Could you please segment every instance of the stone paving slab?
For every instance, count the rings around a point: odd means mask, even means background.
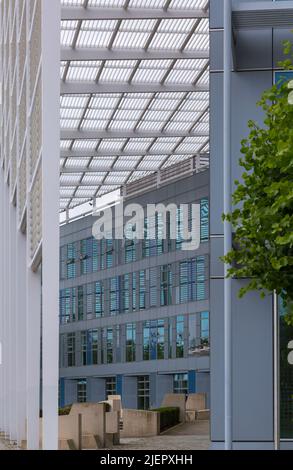
[[[121,451],[125,450],[209,450],[210,446],[209,422],[201,421],[203,422],[191,423],[187,423],[177,426],[163,434],[159,436],[151,438],[143,438],[121,439],[121,444],[110,450],[114,451],[117,450]]]

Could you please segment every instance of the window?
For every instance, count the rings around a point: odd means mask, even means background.
[[[140,271],[139,274],[139,308],[140,310],[144,310],[146,307],[146,272],[144,271]]]
[[[121,352],[121,327],[122,326],[118,325],[116,327],[116,363],[118,363],[122,361]]]
[[[97,272],[99,269],[99,255],[98,257],[99,249],[98,240],[94,239],[93,238],[92,247],[92,270],[93,272]]]
[[[143,360],[147,361],[150,360],[157,360],[164,359],[165,330],[165,324],[164,320],[153,321],[149,321],[144,323],[143,330]]]
[[[113,260],[114,244],[112,239],[108,239],[107,241],[106,239],[106,266],[107,268],[111,268],[113,265]]]
[[[132,240],[132,232],[135,231],[135,227],[131,224],[127,224],[125,230],[126,234],[125,243],[125,263],[130,263],[136,261],[136,244],[135,240]]]
[[[67,335],[67,361],[68,367],[74,367],[75,365],[75,333],[71,333]]]
[[[197,322],[198,316],[199,315],[195,314],[189,316],[189,341],[188,354],[191,355],[196,354],[198,350],[198,346],[197,327]]]
[[[293,365],[292,361],[293,337],[293,324],[289,325],[285,318],[287,311],[283,304],[281,298],[279,303],[280,325],[280,425],[281,439],[285,439],[292,440],[293,436],[293,429],[292,425],[293,419]]]
[[[209,201],[206,197],[205,199],[202,199],[200,203],[201,207],[201,221],[200,225],[201,229],[201,242],[205,242],[209,240]]]
[[[201,256],[194,259],[183,262],[180,263],[179,274],[179,303],[186,303],[192,301],[201,301],[206,299],[206,277],[205,268],[206,260],[204,256]]]
[[[157,268],[151,268],[149,272],[150,272],[150,307],[156,307],[157,305],[157,293],[158,289],[157,280]]]
[[[95,317],[98,318],[103,317],[104,315],[104,287],[102,283],[103,282],[96,282],[95,285]]]
[[[67,279],[67,246],[62,246],[60,249],[60,279],[62,280]]]
[[[173,357],[173,319],[171,318],[169,319],[168,334],[168,355],[169,359],[172,359]]]
[[[129,292],[130,284],[130,276],[131,275],[127,274],[122,277],[122,309],[123,313],[128,313],[130,309],[130,290]]]
[[[134,324],[127,324],[126,327],[126,362],[135,362],[136,358],[136,325]]]
[[[76,277],[76,249],[74,244],[68,244],[67,247],[67,279],[72,279]]]
[[[86,309],[87,315],[92,315],[93,311],[93,296],[92,294],[93,288],[92,284],[87,284],[86,289],[87,296],[86,303]]]
[[[80,253],[80,257],[81,275],[83,275],[88,274],[92,272],[92,267],[93,247],[93,238],[89,238],[85,240],[81,240]]]
[[[172,304],[172,269],[171,265],[167,265],[165,266],[161,266],[160,271],[160,289],[161,293],[160,298],[161,306],[167,306]]]
[[[115,277],[110,279],[110,316],[114,316],[119,314],[119,277]]]
[[[77,382],[77,402],[80,403],[86,403],[87,399],[87,383],[86,379],[84,379]]]
[[[106,379],[106,399],[108,399],[108,397],[115,395],[117,395],[117,388],[116,377],[109,377],[107,378]]]
[[[83,366],[86,366],[87,364],[87,333],[88,332],[85,331],[81,332],[81,361]]]
[[[72,291],[72,321],[75,322],[76,320],[77,303],[76,292],[76,288],[73,288]]]
[[[176,319],[176,358],[183,358],[184,356],[184,316],[178,316]]]
[[[136,299],[137,292],[137,288],[136,273],[133,273],[132,276],[132,310],[135,311],[136,311],[137,305],[137,297]]]
[[[196,263],[196,299],[197,301],[201,301],[206,299],[205,276],[205,258],[206,257],[202,256],[197,258]]]
[[[84,319],[84,288],[83,286],[79,286],[78,289],[78,320],[81,321]]]
[[[188,260],[180,263],[179,276],[179,281],[180,285],[179,287],[180,303],[186,303],[192,301],[196,299],[196,260]]]
[[[209,346],[210,338],[210,327],[209,316],[209,312],[204,312],[200,314],[200,335],[201,345],[204,346]]]
[[[150,389],[149,376],[140,376],[142,377],[138,377],[137,381],[138,397],[138,409],[141,410],[148,410],[150,406]]]
[[[184,373],[182,374],[175,374],[173,380],[173,392],[176,394],[183,394],[187,395],[188,393],[188,374]]]
[[[183,210],[182,212],[181,208],[177,208],[176,221],[177,232],[176,241],[176,250],[178,250],[178,251],[182,249],[183,239],[182,235],[183,229]]]
[[[103,348],[105,351],[104,363],[107,364],[112,364],[113,362],[113,328],[104,328],[102,331],[103,344]]]
[[[89,345],[91,353],[91,365],[97,365],[98,363],[98,330],[96,329],[89,331]]]
[[[70,323],[70,321],[71,293],[70,289],[65,289],[60,291],[60,298],[59,302],[60,306],[60,324],[63,325]]]

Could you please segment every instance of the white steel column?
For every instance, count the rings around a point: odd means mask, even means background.
[[[232,23],[231,0],[224,0],[224,45],[223,49],[224,67],[224,100],[223,137],[224,143],[223,154],[223,166],[224,178],[223,182],[224,204],[224,213],[227,214],[231,213],[232,206],[231,201],[231,128],[231,80],[232,58]],[[225,411],[225,450],[232,450],[233,446],[233,432],[232,403],[233,399],[232,392],[232,280],[228,276],[229,265],[225,264],[224,295],[224,364]],[[226,220],[224,223],[224,251],[225,255],[232,250],[232,228],[231,223]]]
[[[0,268],[0,338],[1,346],[0,356],[1,354],[0,363],[0,432],[2,433],[4,430],[4,403],[5,389],[4,374],[5,376],[4,367],[3,355],[4,341],[4,280],[4,266],[3,262],[4,258],[4,188],[4,182],[1,174],[0,179],[0,215],[2,223],[2,229],[0,232],[0,254],[2,261]]]
[[[17,377],[16,388],[17,392],[16,397],[17,431],[17,442],[20,446],[22,442],[26,440],[26,422],[27,392],[26,355],[27,319],[27,295],[26,277],[27,271],[26,267],[27,263],[26,258],[26,239],[24,234],[19,231],[17,233],[16,254],[17,262],[16,285],[17,313],[16,336],[16,355],[17,359],[16,368],[16,379]]]
[[[5,408],[4,409],[4,428],[5,436],[9,439],[10,425],[10,415],[9,411],[10,409],[9,386],[9,366],[10,368],[9,359],[9,317],[8,310],[9,306],[8,297],[8,282],[7,278],[8,266],[8,255],[7,251],[9,232],[8,213],[9,195],[9,191],[5,181],[4,182],[4,250],[4,257],[3,261],[4,271],[4,328],[4,347],[3,358],[5,374],[4,379],[5,392],[4,399]]]
[[[10,325],[10,388],[11,386],[10,395],[10,420],[11,424],[10,431],[10,437],[11,441],[16,442],[17,438],[16,411],[16,295],[16,261],[16,211],[14,206],[11,202],[9,205],[9,264],[9,287],[10,307],[9,311],[10,319],[9,323]]]
[[[42,263],[43,299],[42,319],[43,323],[42,336],[43,344],[43,450],[58,450],[58,389],[59,367],[59,181],[60,147],[60,112],[59,108],[60,88],[59,70],[60,66],[60,40],[61,6],[59,0],[43,0],[42,29],[42,36],[43,56],[42,60],[43,82],[43,132],[42,179],[43,192],[42,207],[43,222]]]
[[[40,397],[40,337],[41,325],[40,320],[41,298],[41,277],[40,272],[35,273],[29,268],[27,268],[27,347],[26,352],[27,370],[27,450],[38,450],[40,443],[40,424],[39,419]]]

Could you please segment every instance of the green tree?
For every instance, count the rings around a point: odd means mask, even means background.
[[[293,81],[282,80],[265,92],[258,104],[264,111],[264,126],[259,126],[255,121],[248,121],[249,137],[241,142],[242,157],[239,164],[245,169],[242,178],[242,182],[236,181],[236,189],[233,195],[233,203],[235,210],[230,214],[223,215],[224,219],[231,221],[235,233],[232,251],[223,258],[224,262],[230,265],[229,276],[250,279],[245,287],[241,289],[239,294],[242,298],[248,291],[258,290],[264,298],[267,291],[271,292],[276,291],[282,298],[288,310],[287,321],[293,325],[293,165],[293,91]],[[291,42],[285,42],[285,49],[288,59],[280,64],[284,70],[293,70],[293,50]]]

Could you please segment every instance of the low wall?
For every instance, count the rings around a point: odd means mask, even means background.
[[[163,399],[162,408],[175,407],[179,408],[180,410],[180,422],[184,422],[185,420],[186,400],[186,396],[183,394],[166,394]]]
[[[97,436],[100,448],[105,446],[106,421],[105,404],[101,403],[97,404],[85,403],[83,404],[75,404],[73,405],[69,416],[75,416],[81,413],[82,417],[82,436],[89,435]]]
[[[197,394],[192,394],[188,395],[187,401],[186,404],[186,411],[195,411],[206,410],[206,406],[207,398],[205,393],[195,393]]]
[[[123,429],[120,433],[121,438],[145,437],[152,437],[160,435],[160,417],[158,412],[145,411],[135,410],[123,410],[122,413]]]

